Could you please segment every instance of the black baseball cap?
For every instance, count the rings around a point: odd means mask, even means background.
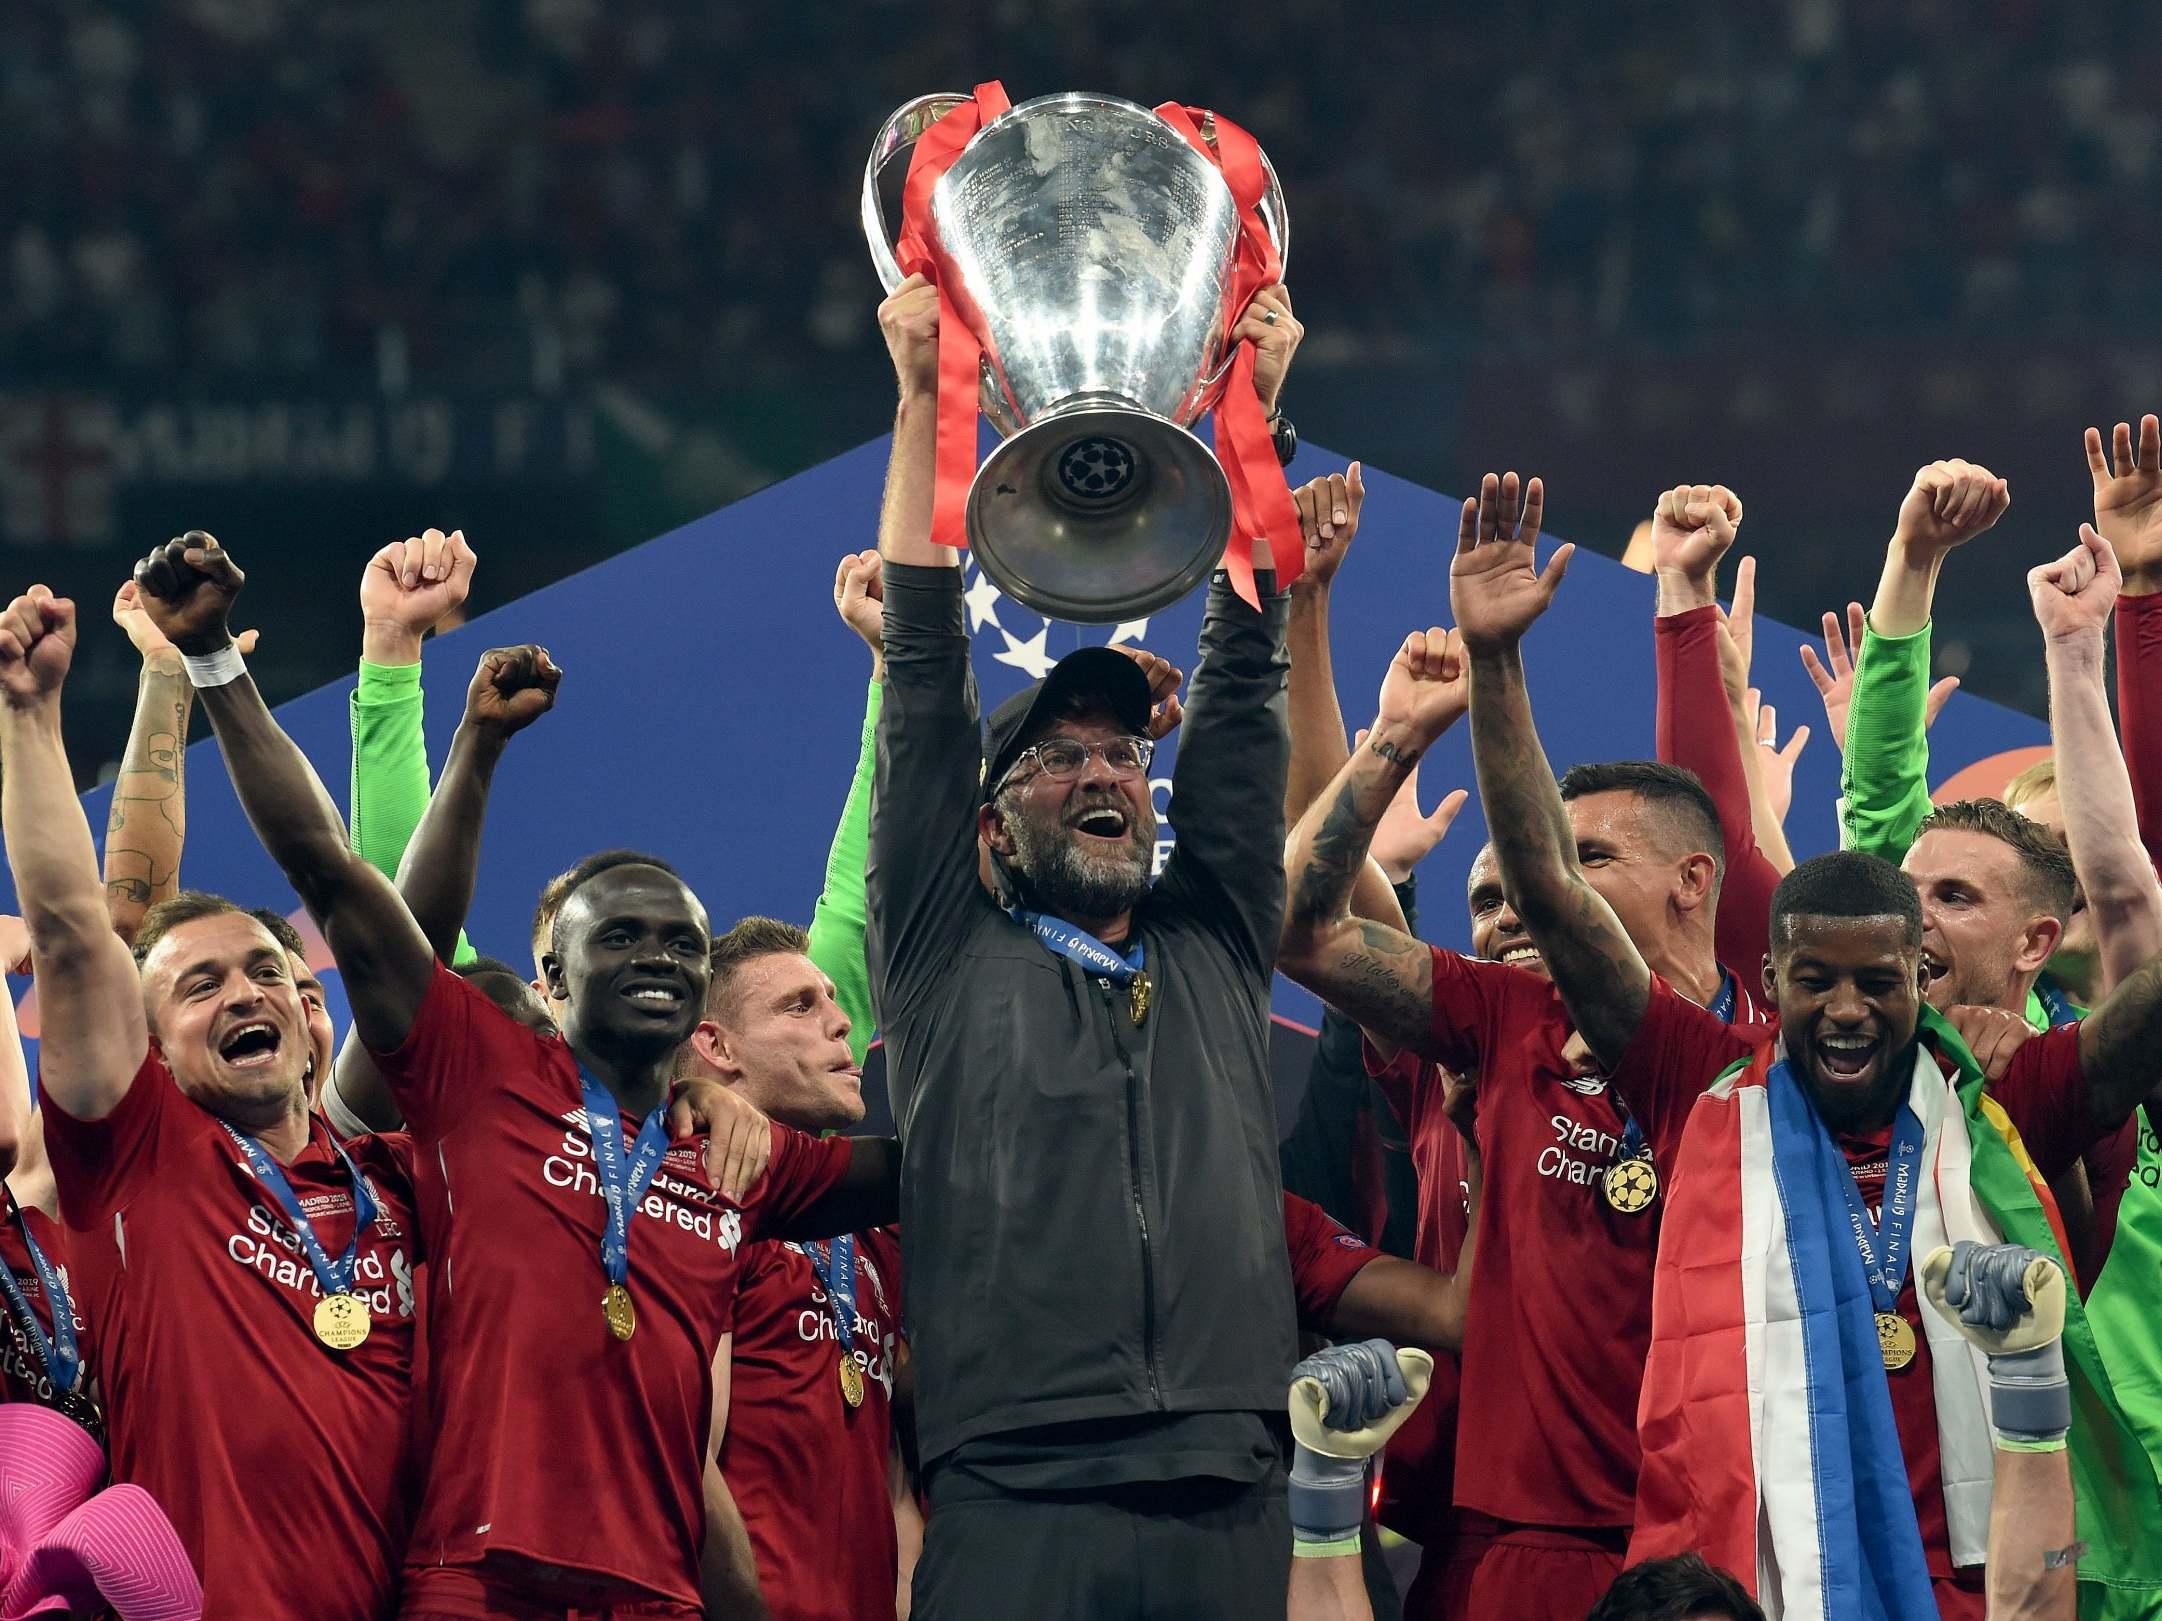
[[[1111,647],[1085,647],[1063,657],[1046,677],[1003,702],[989,717],[982,794],[987,803],[1022,751],[1079,697],[1100,704],[1135,736],[1147,736],[1152,706],[1148,679],[1134,659]]]

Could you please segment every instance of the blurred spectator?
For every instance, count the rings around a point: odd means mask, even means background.
[[[154,9],[93,0],[29,0],[0,14],[1,338],[17,380],[185,374],[196,382],[335,376],[347,383],[556,390],[597,378],[657,389],[784,372],[793,357],[876,345],[862,311],[869,271],[851,225],[864,152],[880,117],[905,97],[997,72],[1017,97],[1076,87],[1213,103],[1261,134],[1293,193],[1301,306],[1345,359],[1470,336],[1533,348],[1599,338],[1712,339],[1740,327],[2004,334],[2144,308],[2158,231],[2148,212],[2119,206],[2154,178],[2161,60],[2123,0],[2084,10],[2001,0],[1986,26],[1940,0],[1786,0],[1784,23],[1703,0],[1617,7],[1573,0],[1469,25],[1445,9],[1347,22],[1323,0],[1292,0],[1230,26],[1124,0],[844,0],[824,7],[692,6],[661,0],[443,0],[425,7],[308,6],[296,0],[181,0]]]

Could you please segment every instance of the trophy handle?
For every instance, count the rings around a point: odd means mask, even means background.
[[[911,100],[896,110],[885,122],[874,141],[866,167],[862,200],[862,221],[871,257],[882,285],[890,295],[905,278],[896,260],[894,245],[883,214],[878,189],[881,176],[892,161],[910,150],[929,126],[971,97],[956,93],[934,93]]]

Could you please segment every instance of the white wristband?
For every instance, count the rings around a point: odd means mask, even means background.
[[[228,684],[247,672],[244,660],[236,644],[230,643],[204,656],[182,654],[184,666],[193,687],[200,689]]]

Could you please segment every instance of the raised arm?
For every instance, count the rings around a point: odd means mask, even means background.
[[[1305,568],[1287,592],[1286,648],[1290,666],[1287,690],[1290,745],[1284,800],[1286,825],[1294,823],[1341,769],[1349,753],[1334,675],[1329,625],[1330,590],[1357,531],[1364,498],[1363,471],[1355,461],[1344,474],[1320,476],[1292,492],[1307,545]]]
[[[1466,702],[1463,660],[1453,635],[1436,628],[1406,637],[1384,679],[1376,720],[1331,783],[1298,820],[1284,854],[1288,891],[1277,968],[1358,1023],[1386,1056],[1406,1047],[1423,1050],[1431,1043],[1433,967],[1429,949],[1403,929],[1360,917],[1353,910],[1353,895],[1379,824],[1427,748],[1463,714]]]
[[[868,644],[873,659],[856,767],[828,855],[823,886],[815,904],[809,934],[809,957],[834,982],[836,998],[850,1022],[849,1042],[855,1061],[862,1064],[876,1029],[865,949],[868,919],[865,877],[878,728],[884,678],[882,565],[876,550],[843,557],[836,573],[834,603],[842,620]]]
[[[510,740],[553,707],[562,673],[544,649],[531,644],[485,651],[469,684],[465,710],[435,792],[409,844],[397,875],[398,889],[436,956],[448,962],[470,909],[477,877],[481,841],[493,777]]]
[[[446,534],[434,528],[382,548],[370,559],[359,586],[364,638],[357,685],[350,702],[352,757],[350,793],[352,847],[380,871],[394,879],[430,798],[421,679],[422,647],[425,636],[466,601],[478,559],[459,529]],[[469,959],[473,952],[461,933],[441,956],[446,963]]]
[[[40,1082],[54,1104],[80,1120],[103,1119],[125,1097],[148,1048],[148,1034],[137,967],[113,926],[87,823],[62,742],[60,692],[76,646],[76,606],[40,585],[12,601],[0,618],[0,824],[39,986],[42,1020]]]
[[[936,288],[913,276],[879,306],[879,319],[900,384],[900,400],[880,521],[886,676],[881,698],[868,844],[866,953],[873,1001],[883,1021],[893,1020],[916,995],[942,982],[978,889],[976,823],[980,800],[981,736],[957,552],[928,539],[934,487],[938,308]]]
[[[1514,473],[1500,479],[1487,475],[1479,499],[1464,502],[1457,555],[1451,568],[1451,596],[1469,659],[1472,744],[1482,801],[1504,889],[1535,942],[1582,1038],[1604,1065],[1618,1064],[1642,1020],[1650,992],[1650,970],[1605,901],[1588,883],[1578,865],[1573,828],[1534,725],[1520,652],[1522,637],[1551,602],[1573,548],[1559,547],[1542,572],[1536,567],[1535,548],[1543,507],[1543,486],[1532,478],[1520,498]]]
[[[1290,751],[1284,796],[1285,826],[1292,827],[1339,772],[1348,757],[1346,731],[1333,670],[1329,623],[1330,588],[1357,532],[1364,499],[1363,469],[1354,461],[1345,473],[1317,477],[1292,493],[1307,547],[1304,569],[1288,590],[1286,649],[1290,664],[1287,686]],[[1422,844],[1406,818],[1418,819],[1416,776],[1405,785],[1376,836],[1374,856],[1357,880],[1351,904],[1354,915],[1411,931],[1394,899],[1393,886],[1409,873],[1409,867],[1390,867],[1391,824],[1410,835],[1409,842],[1392,841],[1415,865],[1447,829],[1447,821],[1436,811],[1437,830]]]
[[[449,964],[466,942],[461,928],[472,904],[491,780],[509,739],[552,707],[561,674],[544,649],[529,645],[486,651],[469,686],[465,710],[441,778],[408,845],[396,881],[400,893],[435,957]],[[403,1124],[401,1110],[356,1028],[341,1047],[334,1068],[334,1103],[326,1101],[333,1122],[343,1129],[391,1130]]]
[[[131,578],[118,589],[111,613],[142,659],[134,717],[111,799],[104,853],[104,875],[113,928],[131,946],[149,907],[177,893],[185,829],[184,767],[193,693],[178,654],[152,624],[138,602],[138,588]],[[251,644],[255,633],[247,632],[240,640]]]
[[[220,744],[237,795],[259,837],[322,930],[342,974],[356,1029],[368,1047],[391,1051],[404,1043],[433,973],[433,952],[391,882],[349,848],[343,823],[305,756],[277,725],[235,650],[226,618],[244,575],[214,539],[198,530],[154,550],[135,569],[143,601],[154,622],[191,664],[188,669]]]
[[[930,534],[936,482],[936,440],[939,310],[938,290],[919,274],[908,278],[879,305],[878,318],[899,382],[900,395],[879,522],[879,551],[889,563],[959,569],[960,557],[954,548],[933,543]]]
[[[1742,515],[1741,501],[1723,486],[1682,486],[1663,493],[1652,518],[1656,583],[1657,757],[1695,772],[1716,806],[1727,859],[1715,929],[1719,960],[1751,970],[1767,950],[1770,892],[1780,877],[1756,839],[1756,786],[1736,727],[1734,697],[1723,664],[1716,582],[1719,561],[1732,546]],[[1744,625],[1753,619],[1753,597],[1746,611],[1737,584],[1737,611]]]
[[[2162,951],[2162,887],[2140,838],[2131,780],[2111,722],[2104,674],[2106,629],[2123,580],[2112,547],[2091,525],[2081,525],[2080,544],[2064,557],[2029,572],[2028,586],[2035,615],[2043,631],[2050,695],[2050,722],[2065,837],[2096,928],[2104,986],[2113,985]]]
[[[2162,422],[2149,413],[2139,423],[2136,451],[2132,426],[2121,422],[2115,426],[2108,458],[2100,432],[2090,426],[2083,437],[2093,488],[2095,527],[2115,551],[2124,578],[2116,604],[2118,705],[2125,760],[2130,771],[2144,845],[2152,858],[2162,862]]]
[[[1952,459],[1922,467],[1902,504],[1855,664],[1854,682],[1845,724],[1842,819],[1844,844],[1899,863],[1931,808],[1927,782],[1927,707],[1929,698],[1930,618],[1938,575],[1950,552],[1994,525],[2009,506],[2008,485],[1978,465]]]
[[[1731,606],[1723,611],[1718,648],[1728,707],[1749,789],[1753,837],[1763,858],[1757,880],[1773,887],[1795,864],[1784,826],[1792,802],[1794,766],[1812,731],[1806,723],[1797,727],[1784,747],[1778,743],[1776,706],[1762,703],[1757,689],[1751,686],[1756,570],[1755,558],[1744,556],[1738,564]],[[1769,886],[1763,896],[1768,910]]]
[[[1178,841],[1162,875],[1161,888],[1203,896],[1200,915],[1227,920],[1235,945],[1265,971],[1272,965],[1284,915],[1282,798],[1290,748],[1286,707],[1285,596],[1273,592],[1264,554],[1257,554],[1258,612],[1237,596],[1227,572],[1219,571],[1210,584],[1200,642],[1200,657],[1190,684],[1168,815]]]

